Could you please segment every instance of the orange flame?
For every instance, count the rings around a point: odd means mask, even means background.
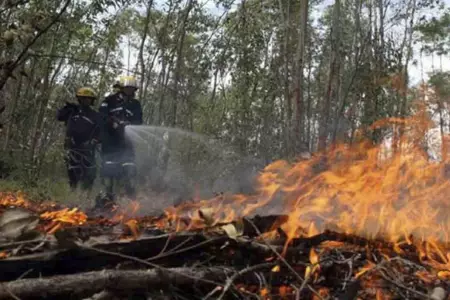
[[[131,232],[133,236],[133,239],[137,239],[139,237],[140,233],[138,223],[135,219],[130,219],[124,223]]]
[[[209,200],[188,203],[165,210],[167,219],[183,229],[207,226],[197,217],[193,217],[195,210],[206,207],[211,210],[211,218],[217,222],[227,222],[237,218],[257,214],[289,214],[289,220],[281,226],[289,239],[303,235],[311,236],[328,229],[371,238],[383,238],[396,244],[396,251],[401,251],[401,243],[415,244],[434,267],[450,271],[449,248],[450,219],[448,195],[450,191],[450,159],[437,162],[431,162],[423,149],[424,135],[432,124],[427,118],[426,113],[421,112],[411,119],[394,118],[377,122],[372,128],[388,127],[394,131],[402,129],[403,135],[396,135],[375,147],[369,140],[352,145],[337,145],[327,154],[313,156],[310,160],[293,163],[280,160],[268,165],[258,177],[257,193],[251,196],[237,195],[222,195]],[[184,226],[180,220],[184,218],[191,219],[190,223]]]
[[[377,267],[376,266],[373,262],[369,261],[368,262],[365,266],[360,269],[360,271],[355,274],[355,278],[358,278],[362,276],[369,271],[370,271]]]
[[[111,220],[113,222],[122,222],[130,218],[135,216],[140,207],[140,206],[139,202],[135,201],[131,201],[129,205],[123,209],[119,210]]]
[[[8,193],[0,193],[0,205],[3,206],[12,206],[25,207],[29,205],[28,201],[25,200],[22,194],[23,193],[18,192],[16,195]]]
[[[45,212],[40,215],[40,218],[44,220],[51,220],[51,223],[46,227],[46,231],[50,233],[54,233],[56,231],[64,225],[83,225],[87,220],[87,216],[76,208],[70,209],[66,208],[61,210]]]

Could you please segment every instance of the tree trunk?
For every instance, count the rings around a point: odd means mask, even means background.
[[[177,123],[177,110],[179,98],[179,85],[181,78],[181,69],[183,65],[183,54],[186,34],[186,30],[187,24],[189,17],[189,15],[194,6],[194,0],[190,0],[187,4],[186,9],[183,20],[181,32],[179,37],[179,41],[176,54],[176,64],[174,74],[174,83],[172,91],[172,110],[170,116],[171,117],[170,124],[171,126],[175,127]]]
[[[137,64],[138,62],[140,65],[140,71],[141,75],[140,82],[139,88],[140,86],[139,95],[139,99],[143,99],[143,93],[144,93],[143,89],[145,77],[146,72],[145,67],[144,52],[145,42],[148,34],[150,21],[151,13],[153,4],[153,0],[149,0],[147,8],[146,16],[144,24],[144,28],[139,49],[138,60]]]
[[[295,152],[298,153],[303,150],[305,150],[303,145],[304,141],[304,116],[305,114],[303,110],[304,105],[304,59],[305,45],[308,23],[308,0],[301,0],[300,3],[300,29],[298,46],[297,51],[296,78],[296,82],[295,121],[294,125],[295,137],[294,146],[295,144]]]
[[[293,153],[292,127],[292,106],[290,93],[289,80],[289,57],[288,46],[290,33],[289,26],[290,21],[289,6],[290,1],[287,1],[287,6],[284,11],[283,5],[283,1],[279,0],[279,7],[282,19],[283,27],[283,40],[280,44],[280,53],[282,58],[283,70],[283,95],[286,102],[285,107],[285,116],[284,133],[286,148],[285,146],[286,151],[285,156],[291,156]],[[285,11],[286,11],[286,17],[285,15]]]
[[[401,111],[400,115],[405,117],[407,109],[407,98],[408,76],[408,67],[412,54],[412,43],[413,39],[415,14],[416,10],[416,0],[411,0],[410,4],[411,11],[409,27],[409,31],[406,31],[405,30],[405,34],[408,32],[408,38],[406,47],[406,58],[404,67],[403,80],[404,80],[403,85],[402,96]]]
[[[308,146],[308,151],[312,151],[311,134],[312,118],[312,102],[311,89],[312,69],[313,59],[312,55],[313,51],[311,45],[309,50],[308,67],[308,74],[307,79],[308,83],[307,92],[307,97],[306,118],[306,139]]]
[[[21,93],[23,78],[21,75],[20,77],[15,88],[15,91],[14,96],[12,101],[12,105],[10,114],[10,121],[8,122],[5,134],[5,138],[3,148],[5,152],[8,148],[10,140],[12,128],[14,122],[13,121],[19,101]]]
[[[406,116],[407,108],[407,99],[408,77],[408,66],[412,53],[412,46],[414,21],[416,8],[416,0],[410,0],[408,7],[408,13],[411,8],[410,21],[409,26],[405,23],[404,39],[401,51],[403,52],[406,46],[406,57],[404,66],[401,74],[403,83],[403,86],[399,86],[400,90],[399,92],[401,100],[400,101],[399,116],[402,117]],[[398,133],[398,137],[393,141],[394,145],[394,149],[395,153],[399,147],[401,152],[401,146],[399,143],[404,133],[404,125],[399,125]]]
[[[339,88],[340,66],[340,46],[341,41],[339,40],[340,34],[340,0],[336,0],[334,5],[333,14],[333,25],[331,29],[331,59],[328,82],[322,108],[322,114],[319,131],[318,151],[325,151],[326,149],[329,130],[330,114],[330,108],[334,97],[336,102]]]
[[[88,297],[103,290],[111,290],[117,293],[135,290],[153,290],[166,289],[173,285],[177,286],[190,285],[204,285],[214,287],[214,281],[225,281],[232,272],[222,268],[207,268],[203,269],[183,268],[174,268],[172,269],[128,270],[114,270],[96,271],[70,275],[63,275],[46,278],[30,279],[22,279],[6,283],[0,286],[0,299],[10,299],[11,295],[25,299],[41,299],[49,297],[55,298],[73,297],[81,298]]]

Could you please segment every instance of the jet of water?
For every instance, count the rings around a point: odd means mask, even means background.
[[[209,197],[216,192],[242,192],[243,187],[251,186],[251,179],[256,171],[252,169],[264,167],[255,163],[255,158],[249,158],[241,155],[231,147],[207,136],[177,128],[159,126],[137,125],[130,125],[125,127],[125,135],[135,145],[136,153],[136,163],[140,174],[148,179],[144,183],[159,190],[162,185],[164,192],[175,194],[183,200],[188,200],[192,197]]]
[[[188,142],[196,146],[203,146],[203,150],[220,157],[224,157],[235,152],[231,148],[207,136],[193,132],[176,128],[160,126],[140,125],[129,125],[125,127],[125,135],[133,142],[137,144],[145,144],[148,146],[154,146],[159,147],[164,146],[169,148],[173,148],[169,145],[180,143],[180,142],[184,143]]]

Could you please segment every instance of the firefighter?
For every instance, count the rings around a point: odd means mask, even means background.
[[[100,125],[100,115],[92,107],[96,98],[94,90],[88,87],[82,87],[76,91],[77,104],[67,102],[66,105],[57,111],[57,117],[58,121],[64,122],[66,126],[66,134],[64,146],[66,153],[65,159],[69,180],[70,188],[75,189],[80,183],[82,189],[91,190],[96,176],[95,147],[99,143]]]
[[[102,168],[101,175],[106,192],[106,195],[100,195],[97,199],[97,207],[102,207],[114,203],[114,185],[121,181],[125,184],[125,190],[128,197],[133,198],[135,195],[135,186],[134,182],[136,174],[136,168],[134,160],[134,149],[132,143],[125,137],[125,126],[130,125],[138,125],[142,124],[142,110],[140,102],[135,99],[135,94],[138,89],[136,79],[131,76],[121,77],[120,84],[120,92],[109,95],[101,104],[99,110],[102,120]]]

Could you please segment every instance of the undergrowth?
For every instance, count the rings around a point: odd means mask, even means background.
[[[38,180],[31,183],[19,180],[10,179],[0,179],[0,192],[10,192],[15,193],[20,192],[26,195],[27,199],[37,202],[50,201],[63,204],[76,204],[83,205],[90,203],[94,200],[97,189],[94,189],[89,193],[79,190],[71,191],[66,178],[62,178],[58,180],[44,179]]]

